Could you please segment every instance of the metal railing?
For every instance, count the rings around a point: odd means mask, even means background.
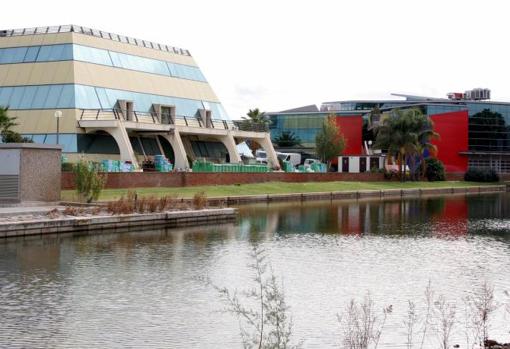
[[[207,127],[201,118],[196,116],[187,116],[177,115],[173,121],[171,115],[165,115],[159,116],[155,113],[135,111],[129,111],[116,108],[111,109],[81,109],[81,113],[80,120],[116,120],[155,124],[168,125],[203,128]],[[212,119],[208,128],[223,130],[235,130],[261,132],[268,132],[268,128],[266,125],[252,124],[242,121],[237,121],[218,119]]]
[[[0,37],[19,36],[44,34],[63,33],[73,32],[93,36],[100,38],[134,45],[173,53],[188,56],[192,56],[188,50],[156,43],[150,41],[138,39],[102,31],[81,26],[75,25],[61,25],[59,26],[49,26],[28,28],[12,29],[0,30]]]
[[[269,128],[268,125],[264,124],[255,124],[250,122],[246,120],[241,120],[243,121],[232,121],[233,125],[239,130],[243,131],[262,132],[269,132]]]
[[[83,109],[79,120],[117,120],[130,121],[142,123],[147,123],[158,124],[161,122],[156,115],[152,113],[135,111],[130,111],[118,109]],[[131,119],[127,117],[130,115]]]

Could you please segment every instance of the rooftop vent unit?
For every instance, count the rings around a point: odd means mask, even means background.
[[[465,94],[460,92],[452,92],[447,94],[448,98],[448,99],[455,100],[461,100],[465,98]]]
[[[482,88],[476,88],[471,90],[465,91],[465,99],[470,100],[489,100],[490,98],[490,89]]]
[[[7,35],[7,30],[0,30],[0,37],[6,37]]]
[[[482,88],[476,88],[474,89],[465,91],[464,93],[458,92],[452,92],[447,94],[448,98],[448,99],[453,100],[489,100],[490,98],[490,89]]]

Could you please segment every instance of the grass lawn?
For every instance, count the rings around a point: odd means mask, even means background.
[[[425,188],[462,187],[484,185],[480,183],[457,181],[433,182],[407,182],[403,183],[390,181],[384,182],[353,182],[339,181],[337,182],[319,182],[297,183],[271,182],[252,184],[208,186],[198,186],[178,188],[164,187],[144,188],[122,189],[107,189],[103,190],[99,200],[103,201],[114,200],[119,198],[130,190],[135,191],[140,195],[147,196],[161,196],[170,195],[175,197],[184,198],[192,197],[197,192],[205,192],[208,197],[214,197],[246,195],[278,194],[295,193],[322,192],[364,190],[399,189]],[[76,201],[76,193],[72,190],[64,190],[62,193],[62,200],[69,201]]]

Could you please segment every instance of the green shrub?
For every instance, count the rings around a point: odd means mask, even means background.
[[[426,165],[425,173],[425,177],[426,177],[428,181],[443,181],[446,179],[445,176],[445,171],[443,163],[439,160],[435,158],[427,158],[425,161],[425,167]]]
[[[88,203],[98,199],[101,192],[105,185],[106,181],[106,174],[99,174],[98,170],[90,163],[86,161],[80,160],[81,161],[73,166],[73,171],[75,174],[75,179],[76,189],[80,198]]]
[[[73,164],[68,162],[64,162],[61,164],[61,168],[62,172],[72,172],[73,170]]]
[[[465,181],[482,182],[498,182],[499,180],[499,176],[495,170],[491,168],[490,169],[482,168],[469,168],[467,172],[465,173],[464,178]]]

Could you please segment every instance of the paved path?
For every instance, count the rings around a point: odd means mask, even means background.
[[[57,202],[54,206],[47,203],[43,205],[31,204],[20,206],[0,207],[0,217],[4,216],[34,215],[32,214],[44,214],[56,208],[60,210],[64,210],[64,206],[59,206]]]

